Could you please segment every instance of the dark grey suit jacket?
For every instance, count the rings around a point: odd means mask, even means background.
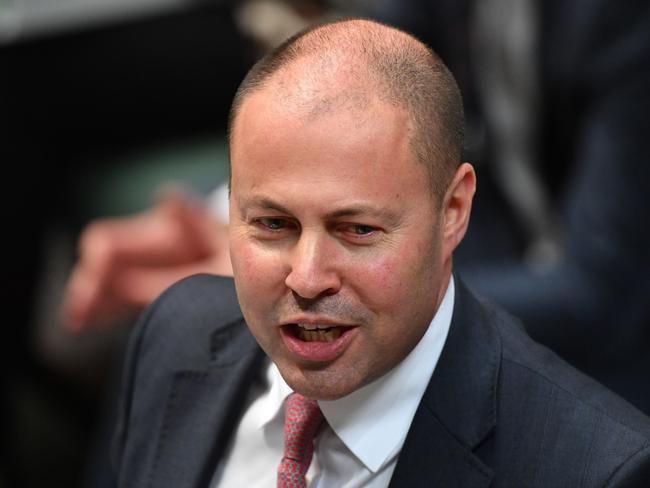
[[[438,364],[415,415],[393,476],[391,486],[479,487],[650,487],[650,420],[623,401],[562,361],[553,353],[532,341],[511,317],[476,298],[457,280],[454,314],[449,335]],[[249,386],[259,375],[264,357],[242,318],[231,279],[200,275],[187,279],[172,287],[147,310],[133,334],[127,358],[113,454],[116,480],[120,487],[152,487],[195,488],[208,486],[239,419]]]

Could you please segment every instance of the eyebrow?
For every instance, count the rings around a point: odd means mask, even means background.
[[[332,219],[348,217],[354,217],[362,215],[367,215],[377,217],[385,218],[395,222],[397,218],[395,214],[387,209],[378,209],[368,205],[360,204],[358,205],[354,205],[347,207],[340,208],[326,214],[327,217]]]
[[[253,207],[279,211],[277,212],[290,214],[291,213],[288,209],[277,202],[269,198],[265,197],[256,197],[258,198],[253,198],[248,201],[245,207],[249,208]]]

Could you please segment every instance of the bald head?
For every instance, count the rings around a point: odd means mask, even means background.
[[[369,104],[377,101],[395,106],[408,114],[411,149],[415,160],[422,164],[427,172],[436,201],[440,202],[448,184],[462,159],[463,133],[463,116],[461,96],[454,79],[437,55],[415,38],[397,29],[372,21],[356,19],[340,21],[317,26],[293,36],[257,63],[249,72],[236,93],[230,115],[230,141],[235,137],[235,123],[241,106],[250,94],[261,91],[292,113],[307,119],[335,114],[342,110],[363,111]]]

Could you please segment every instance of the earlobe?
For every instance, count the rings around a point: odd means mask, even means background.
[[[451,253],[463,239],[469,222],[473,198],[476,190],[476,175],[474,169],[470,163],[462,163],[457,170],[447,191],[444,202],[444,223],[443,234],[445,243],[449,246],[449,252]]]

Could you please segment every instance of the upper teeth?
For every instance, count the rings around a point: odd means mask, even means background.
[[[314,324],[298,323],[297,325],[302,328],[306,330],[327,329],[332,327],[332,325],[324,324]]]

